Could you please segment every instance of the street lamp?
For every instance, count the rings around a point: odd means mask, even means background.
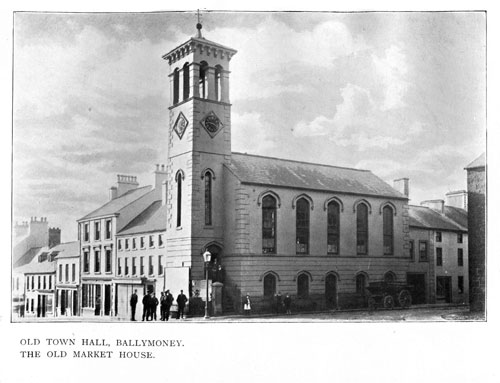
[[[205,311],[205,317],[203,318],[207,319],[209,318],[208,307],[209,294],[208,283],[208,265],[211,259],[211,254],[208,250],[203,253],[204,262],[205,266],[206,286],[206,292]]]

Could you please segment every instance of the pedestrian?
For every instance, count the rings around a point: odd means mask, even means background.
[[[142,300],[143,306],[143,310],[142,321],[147,320],[149,320],[150,312],[150,308],[151,298],[149,294],[150,293],[146,293],[143,298]]]
[[[165,313],[166,301],[166,297],[165,292],[162,291],[161,293],[160,302],[160,316],[161,321],[165,321]]]
[[[180,293],[177,298],[178,310],[177,319],[184,319],[184,313],[185,305],[187,301],[187,299],[186,295],[183,294],[183,290],[181,290]]]
[[[251,308],[251,301],[248,292],[244,300],[244,311],[246,316],[250,316]]]
[[[131,313],[131,321],[136,321],[135,316],[136,310],[136,306],[138,301],[137,290],[135,290],[130,299]]]
[[[165,296],[165,306],[166,304],[165,311],[165,320],[167,321],[169,320],[170,312],[171,307],[174,300],[173,296],[172,295],[169,290],[167,290]]]
[[[282,297],[281,292],[278,292],[276,295],[276,312],[277,314],[281,313],[283,305]]]
[[[286,314],[291,314],[291,303],[292,301],[290,295],[287,293],[284,299],[284,304],[286,312]]]
[[[155,293],[152,293],[151,302],[151,310],[150,315],[151,313],[151,320],[157,320],[157,308],[159,304],[159,302],[155,295]]]

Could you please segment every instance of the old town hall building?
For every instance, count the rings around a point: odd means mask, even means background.
[[[361,304],[366,284],[388,277],[405,282],[409,263],[409,235],[408,196],[396,190],[368,171],[237,153],[231,152],[231,108],[229,90],[229,63],[237,51],[201,37],[201,24],[197,35],[162,56],[170,66],[170,96],[166,186],[165,285],[176,293],[182,287],[191,293],[203,287],[204,263],[202,255],[208,250],[212,255],[211,264],[222,273],[217,277],[224,285],[224,303],[228,306],[239,306],[241,295],[250,294],[256,307],[264,309],[268,301],[278,292],[291,294],[296,298],[302,298],[316,307],[327,305],[344,307]]]
[[[307,309],[362,306],[366,304],[365,287],[372,281],[393,280],[405,282],[410,265],[408,179],[398,180],[393,188],[369,171],[238,153],[231,151],[231,130],[231,107],[229,91],[229,63],[237,51],[203,38],[198,24],[198,34],[163,56],[169,65],[170,95],[168,138],[165,149],[165,165],[156,168],[154,187],[140,187],[135,177],[119,175],[117,187],[111,187],[109,202],[78,220],[79,227],[81,282],[81,311],[83,315],[129,316],[128,299],[135,289],[140,296],[150,290],[158,294],[168,288],[176,296],[182,289],[190,296],[205,296],[205,266],[203,254],[210,253],[209,279],[222,287],[222,311],[240,311],[242,295],[249,294],[252,298],[254,311],[270,310],[275,293],[291,294],[295,304]]]

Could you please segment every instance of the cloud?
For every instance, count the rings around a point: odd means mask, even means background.
[[[268,132],[272,128],[264,123],[260,114],[255,112],[249,113],[239,114],[232,112],[232,141],[233,145],[232,150],[238,152],[248,152],[254,154],[267,154],[275,145]]]

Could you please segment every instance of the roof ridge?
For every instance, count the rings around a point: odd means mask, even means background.
[[[291,159],[286,159],[275,157],[252,154],[236,152],[232,152],[231,154],[233,154],[245,156],[249,156],[277,160],[282,161],[291,162],[310,165],[321,166],[332,168],[342,169],[363,172],[367,172],[372,173],[371,170],[363,169],[352,168],[348,167],[340,166],[325,164],[311,162],[295,160]]]

